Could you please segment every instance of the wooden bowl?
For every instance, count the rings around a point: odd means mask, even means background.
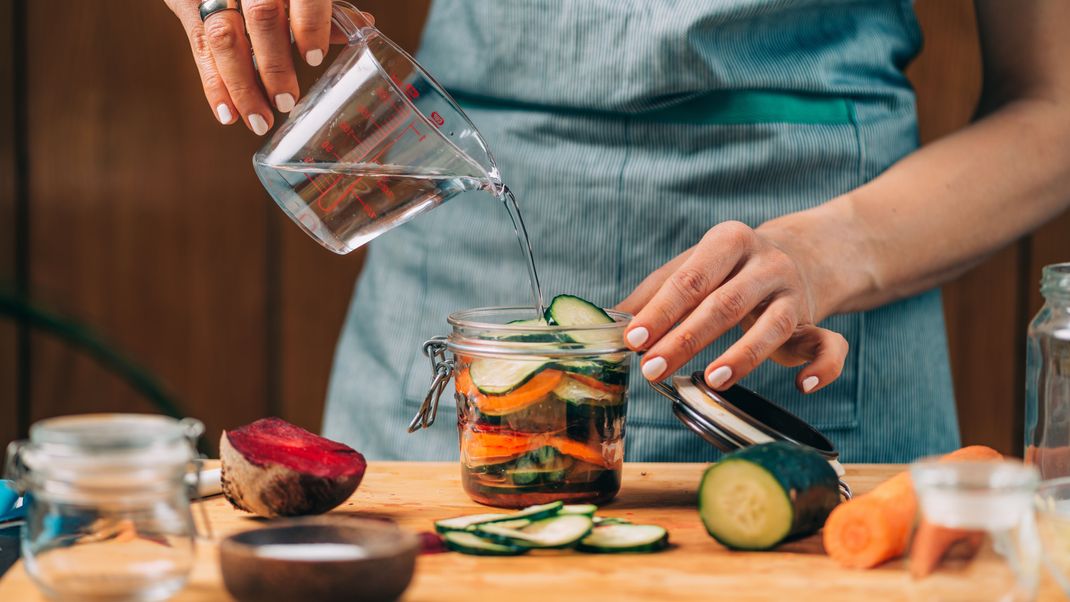
[[[240,602],[260,602],[310,600],[325,602],[388,602],[399,598],[411,581],[419,548],[418,538],[390,523],[375,520],[328,518],[321,518],[275,521],[266,527],[236,534],[224,539],[220,547],[220,559],[224,583],[229,593]]]

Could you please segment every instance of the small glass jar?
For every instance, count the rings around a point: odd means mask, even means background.
[[[914,463],[909,471],[918,497],[920,520],[911,545],[909,563],[912,576],[912,599],[922,601],[959,602],[1029,602],[1036,597],[1039,578],[1040,548],[1032,504],[1039,477],[1035,468],[1017,461],[953,462],[930,459]]]
[[[1037,466],[1043,479],[1070,476],[1070,262],[1046,266],[1043,270],[1041,290],[1046,302],[1030,325],[1028,331],[1027,351],[1025,416],[1025,459]]]
[[[194,526],[190,510],[191,482],[187,475],[195,472],[195,441],[204,429],[200,422],[159,416],[126,414],[99,414],[52,418],[32,426],[29,440],[12,443],[8,451],[8,473],[26,493],[28,509],[20,543],[27,573],[48,597],[59,600],[143,601],[165,600],[186,584],[194,560]]]
[[[455,384],[463,488],[474,501],[492,506],[516,508],[553,501],[601,503],[612,499],[619,490],[623,460],[628,378],[632,354],[623,343],[623,332],[631,316],[617,312],[608,312],[615,322],[576,328],[525,323],[535,313],[531,307],[475,309],[454,313],[447,319],[453,330],[449,337],[430,340],[425,346],[436,373],[432,390],[409,430],[425,427],[433,421],[437,399],[452,373]],[[452,359],[445,359],[445,350],[452,352]]]

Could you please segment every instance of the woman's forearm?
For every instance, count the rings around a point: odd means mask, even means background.
[[[1046,98],[1014,100],[967,128],[918,150],[866,185],[811,210],[784,216],[763,225],[757,230],[802,259],[803,269],[809,273],[821,317],[843,312],[864,310],[930,289],[954,277],[1070,206],[1070,102]]]

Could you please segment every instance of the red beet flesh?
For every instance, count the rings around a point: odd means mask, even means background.
[[[223,464],[223,490],[228,500],[240,509],[263,516],[292,516],[323,513],[345,501],[357,489],[366,468],[366,461],[362,455],[346,445],[321,437],[277,418],[266,418],[223,434],[220,445]]]

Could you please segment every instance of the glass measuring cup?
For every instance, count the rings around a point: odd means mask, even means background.
[[[334,62],[292,111],[289,118],[254,156],[254,167],[261,181],[279,206],[304,230],[330,250],[343,255],[359,247],[385,231],[410,220],[461,192],[484,189],[497,196],[503,192],[498,169],[481,135],[447,92],[408,54],[372,26],[358,25],[352,16],[357,10],[347,2],[334,1],[332,23],[345,34],[349,42]]]

